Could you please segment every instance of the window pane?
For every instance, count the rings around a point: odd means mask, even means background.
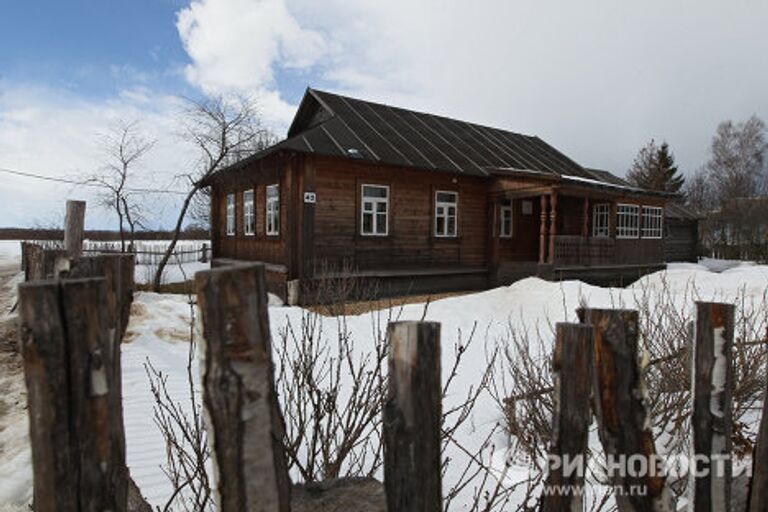
[[[455,193],[439,192],[438,191],[436,199],[438,202],[442,202],[455,203],[457,198]]]
[[[364,234],[369,234],[373,232],[373,225],[372,227],[373,219],[373,215],[369,213],[364,213],[363,216],[363,227],[362,229]]]
[[[377,221],[376,230],[377,234],[386,234],[386,214],[378,214],[377,217]]]
[[[363,205],[363,210],[367,212],[369,212],[373,211],[373,203],[369,202],[364,202]]]
[[[387,204],[384,202],[378,202],[376,206],[376,211],[379,213],[386,213],[387,211]]]
[[[436,222],[436,233],[437,235],[441,235],[445,234],[444,230],[445,222],[445,218],[443,217],[437,217]]]
[[[446,234],[455,235],[456,233],[456,224],[455,217],[449,217],[448,222],[448,233]]]
[[[375,186],[363,186],[363,197],[382,198],[387,198],[387,190],[385,187]]]

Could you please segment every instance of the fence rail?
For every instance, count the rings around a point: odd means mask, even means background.
[[[100,241],[84,240],[82,246],[82,253],[89,254],[134,254],[138,265],[157,265],[164,256],[167,242],[150,241],[137,241],[134,247],[123,252],[119,241]],[[210,242],[182,240],[178,243],[177,247],[172,253],[170,263],[175,263],[207,262],[210,257]],[[21,244],[34,245],[46,250],[64,250],[64,243],[58,239],[51,241],[35,241],[23,242]]]

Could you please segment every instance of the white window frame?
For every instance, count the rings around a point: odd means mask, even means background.
[[[454,238],[458,236],[459,202],[459,193],[455,191],[441,190],[436,190],[434,197],[435,206],[434,209],[434,236],[437,238]],[[449,207],[454,207],[455,212],[453,216],[454,218],[454,228],[452,234],[448,230],[450,215],[447,211]],[[455,201],[451,202],[445,201],[438,201],[439,194],[449,194],[454,196]],[[444,219],[443,225],[445,233],[438,233],[439,219]],[[444,213],[438,213],[442,207]]]
[[[226,236],[234,236],[236,233],[236,208],[235,193],[226,195]]]
[[[513,236],[514,228],[513,224],[514,220],[513,204],[510,200],[509,204],[500,204],[500,215],[499,219],[500,223],[499,228],[499,238],[510,238]],[[505,215],[508,215],[509,219],[508,225],[505,224]]]
[[[593,237],[605,238],[610,236],[610,216],[611,208],[610,203],[598,203],[593,205],[592,219],[593,227],[592,233]]]
[[[255,190],[250,189],[243,191],[243,224],[244,234],[248,236],[253,236],[255,233],[255,215],[254,204]]]
[[[616,239],[637,239],[640,235],[640,206],[636,204],[624,204],[617,204],[616,227]]]
[[[365,183],[360,186],[360,195],[361,199],[360,206],[360,227],[359,231],[361,236],[388,236],[389,216],[390,209],[389,205],[390,191],[390,187],[387,185]],[[365,196],[366,187],[371,188],[380,189],[385,191],[385,197]],[[380,203],[385,205],[384,220],[384,231],[379,233],[379,215],[382,213],[378,211]],[[365,215],[371,215],[371,231],[365,232]],[[366,209],[369,204],[371,209]]]
[[[280,191],[279,184],[273,184],[266,187],[265,214],[265,222],[266,234],[269,236],[278,236],[280,231]],[[270,195],[270,190],[276,190],[276,194]]]
[[[642,206],[642,238],[647,239],[661,239],[663,235],[664,219],[663,207],[651,206]]]

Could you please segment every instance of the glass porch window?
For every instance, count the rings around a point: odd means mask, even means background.
[[[617,238],[626,239],[639,237],[640,225],[640,208],[638,205],[626,204],[617,204]]]
[[[663,207],[642,206],[643,225],[642,230],[642,237],[650,239],[658,239],[662,238],[663,226]]]
[[[610,204],[606,203],[602,203],[593,205],[593,237],[610,237],[610,232],[609,220],[610,218]]]

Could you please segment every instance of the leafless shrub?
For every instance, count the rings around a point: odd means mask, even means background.
[[[660,288],[642,284],[625,304],[621,297],[612,297],[616,307],[629,307],[639,311],[641,348],[646,354],[646,374],[653,425],[659,452],[668,455],[687,454],[691,443],[690,415],[691,409],[691,349],[695,311],[692,305],[701,295],[694,282],[690,282],[681,293],[675,292],[663,277]],[[503,345],[502,357],[498,359],[488,388],[505,420],[506,431],[510,439],[509,456],[517,465],[528,465],[542,472],[551,432],[553,382],[550,367],[554,333],[549,326],[546,330],[520,322],[523,327],[515,327],[510,323],[502,339],[494,341],[493,346]],[[760,298],[752,299],[743,288],[735,298],[723,296],[717,300],[735,302],[737,306],[734,357],[733,426],[734,452],[741,457],[750,455],[755,441],[756,412],[760,409],[765,388],[766,348],[768,344],[768,290]],[[590,510],[612,510],[615,506],[608,493],[602,492],[594,486],[606,484],[601,475],[602,454],[588,452],[590,473],[587,479],[593,493],[588,504]],[[672,489],[678,497],[686,493],[686,481],[680,481]]]
[[[275,347],[279,368],[276,378],[276,386],[281,399],[286,426],[285,447],[290,469],[296,470],[305,482],[349,476],[372,476],[381,465],[381,411],[384,389],[383,362],[386,356],[385,335],[377,328],[374,344],[369,352],[356,351],[353,340],[343,317],[336,318],[332,341],[324,335],[324,318],[316,312],[303,312],[300,326],[294,326],[290,321],[278,334],[280,340]]]

